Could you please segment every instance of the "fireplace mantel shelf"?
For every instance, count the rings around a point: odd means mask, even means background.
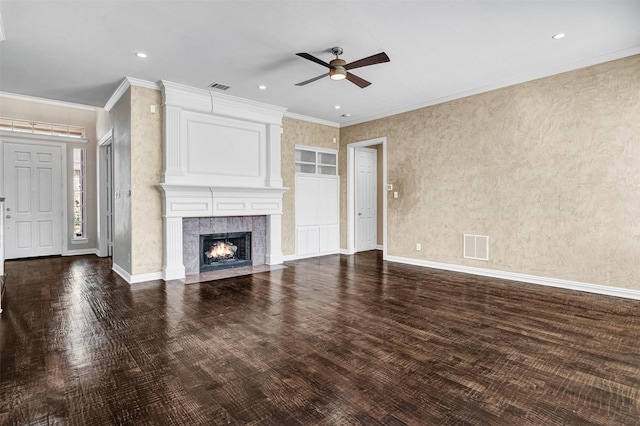
[[[165,217],[204,217],[235,216],[264,215],[282,215],[282,195],[289,189],[284,187],[232,187],[192,185],[159,184],[158,186],[164,195],[163,213]]]
[[[166,195],[186,193],[205,193],[231,195],[235,194],[243,196],[247,194],[264,194],[273,195],[282,194],[288,190],[288,187],[264,187],[220,186],[200,185],[178,184],[161,183],[157,185]]]

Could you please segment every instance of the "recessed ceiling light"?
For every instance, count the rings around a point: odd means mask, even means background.
[[[557,33],[552,36],[552,38],[558,40],[556,39],[561,39],[565,37],[567,35],[564,33]]]
[[[337,105],[333,108],[338,109],[342,108],[341,107],[340,105]]]
[[[146,58],[147,56],[148,55],[143,52],[136,52],[135,55],[139,58]]]
[[[260,85],[257,87],[261,90],[266,90],[267,87],[264,85]]]

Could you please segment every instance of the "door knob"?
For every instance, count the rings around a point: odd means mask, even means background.
[[[363,214],[360,212],[359,211],[358,216],[361,216]]]
[[[11,218],[11,215],[6,215],[6,218],[9,219]]]

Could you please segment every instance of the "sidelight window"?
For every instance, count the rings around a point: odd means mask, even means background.
[[[86,239],[85,220],[86,216],[85,193],[86,182],[85,177],[85,150],[81,148],[74,148],[73,151],[73,239]]]

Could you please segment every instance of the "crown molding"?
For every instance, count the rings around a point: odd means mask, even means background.
[[[432,99],[416,104],[411,105],[364,117],[354,120],[342,123],[340,127],[345,127],[353,125],[360,124],[427,107],[475,95],[535,80],[553,76],[559,74],[576,70],[640,54],[640,46],[633,46],[633,47],[617,51],[548,69],[534,72],[529,74],[476,88]]]
[[[303,121],[305,121],[332,127],[339,128],[341,127],[340,123],[322,119],[317,118],[286,111],[284,115],[285,117]]]
[[[17,94],[10,93],[4,92],[0,92],[0,98],[10,99],[14,100],[30,102],[60,107],[71,108],[88,111],[94,111],[97,109],[95,107],[91,106],[60,101]]]
[[[116,89],[103,108],[107,111],[110,111],[126,91],[126,90],[132,86],[140,87],[145,88],[156,90],[161,90],[161,86],[157,83],[139,79],[128,77],[124,77],[121,83]]]

